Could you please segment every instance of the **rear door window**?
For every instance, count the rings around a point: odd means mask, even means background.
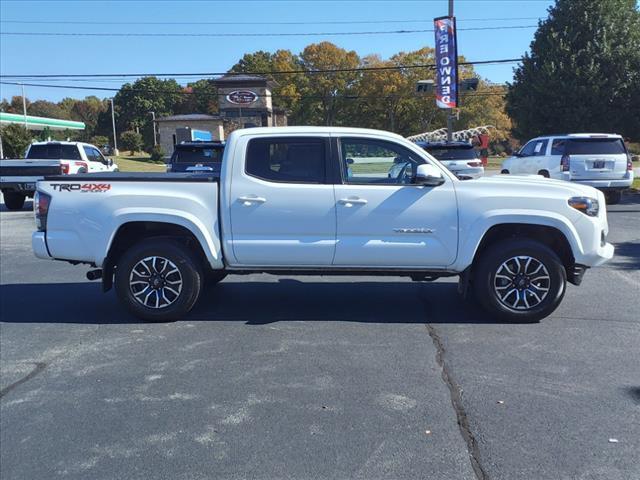
[[[622,139],[600,138],[590,138],[588,139],[569,139],[567,142],[566,153],[570,155],[608,154],[626,154],[626,150],[624,145]]]
[[[279,137],[266,139],[252,139],[249,143],[247,151],[245,170],[247,174],[267,181],[293,183],[325,183],[326,177],[326,141],[322,138],[295,138]]]
[[[559,139],[554,139],[552,142],[551,151],[551,155],[563,155],[564,153],[567,140],[562,138],[557,138]]]

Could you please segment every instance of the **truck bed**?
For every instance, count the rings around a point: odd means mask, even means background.
[[[45,181],[63,181],[67,182],[84,181],[135,182],[186,182],[205,183],[218,182],[220,177],[220,173],[175,173],[153,172],[109,172],[107,173],[80,174],[70,175],[51,175],[45,177]]]

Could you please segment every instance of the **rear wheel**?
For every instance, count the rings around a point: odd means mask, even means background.
[[[198,261],[189,249],[176,241],[161,239],[148,239],[139,243],[127,251],[117,263],[115,274],[115,288],[119,299],[132,314],[147,321],[161,322],[180,319],[192,309],[198,298],[203,284],[203,275]]]
[[[605,197],[607,204],[612,205],[618,204],[621,201],[622,193],[620,190],[613,190],[605,192]]]
[[[482,253],[477,265],[473,269],[473,287],[477,299],[488,312],[504,320],[514,322],[532,322],[537,321],[551,314],[561,302],[566,289],[566,271],[558,256],[546,246],[535,241],[524,239],[514,239],[501,242],[490,247]]]
[[[6,206],[9,210],[19,210],[23,208],[25,200],[25,195],[20,193],[8,191],[3,192],[4,202]]]
[[[550,175],[548,171],[546,170],[542,170],[538,172],[538,175],[540,175],[546,178],[550,178]]]
[[[510,173],[509,170],[505,169],[504,169],[499,173],[504,174],[508,174]]]

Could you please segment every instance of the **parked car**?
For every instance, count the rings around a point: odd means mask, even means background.
[[[47,175],[103,172],[118,171],[118,166],[110,159],[106,159],[101,153],[98,148],[90,144],[78,142],[38,142],[31,144],[28,148],[24,159],[0,160],[0,190],[2,191],[6,207],[11,210],[18,210],[22,208],[27,197],[33,197],[37,181]]]
[[[37,229],[31,241],[36,257],[90,264],[89,279],[101,279],[105,292],[115,285],[118,298],[134,314],[146,320],[161,321],[180,318],[192,310],[206,281],[219,281],[228,273],[403,275],[419,281],[460,275],[459,290],[464,294],[471,290],[490,315],[514,321],[533,321],[549,315],[563,298],[567,281],[579,285],[587,268],[599,265],[613,257],[614,247],[606,241],[608,226],[603,194],[592,187],[545,179],[498,176],[463,182],[419,146],[395,134],[372,130],[331,127],[281,127],[235,130],[226,143],[220,174],[160,173],[80,175],[76,177],[53,176],[39,182],[34,205]],[[410,160],[403,176],[391,179],[380,173],[380,152]],[[353,152],[359,152],[357,168],[347,175]]]
[[[174,151],[167,165],[167,172],[203,172],[205,173],[220,172],[220,167],[224,150],[224,142],[193,141],[195,142],[183,142],[175,145]]]
[[[622,191],[632,186],[634,175],[631,158],[620,135],[610,134],[596,134],[578,133],[580,134],[553,135],[534,138],[528,142],[513,156],[503,162],[501,174],[537,174],[545,177],[569,181],[598,188],[603,191],[608,204],[615,204],[620,201]]]
[[[417,144],[437,159],[451,171],[461,180],[476,179],[484,176],[484,168],[476,150],[472,144],[465,142],[417,142]]]

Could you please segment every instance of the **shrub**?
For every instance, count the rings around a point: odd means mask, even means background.
[[[120,138],[120,142],[123,148],[124,149],[134,153],[142,150],[143,146],[143,139],[142,135],[135,131],[130,130],[122,133]]]
[[[5,158],[16,158],[23,157],[28,146],[30,145],[32,137],[28,130],[23,125],[17,124],[9,124],[9,125],[0,129],[0,135],[2,140],[3,152]]]
[[[105,145],[109,145],[110,143],[108,137],[100,135],[96,135],[92,137],[91,136],[90,143],[98,147],[101,147]]]
[[[149,150],[151,160],[154,161],[158,162],[163,160],[165,156],[165,153],[163,149],[160,145],[157,145],[153,147]]]

